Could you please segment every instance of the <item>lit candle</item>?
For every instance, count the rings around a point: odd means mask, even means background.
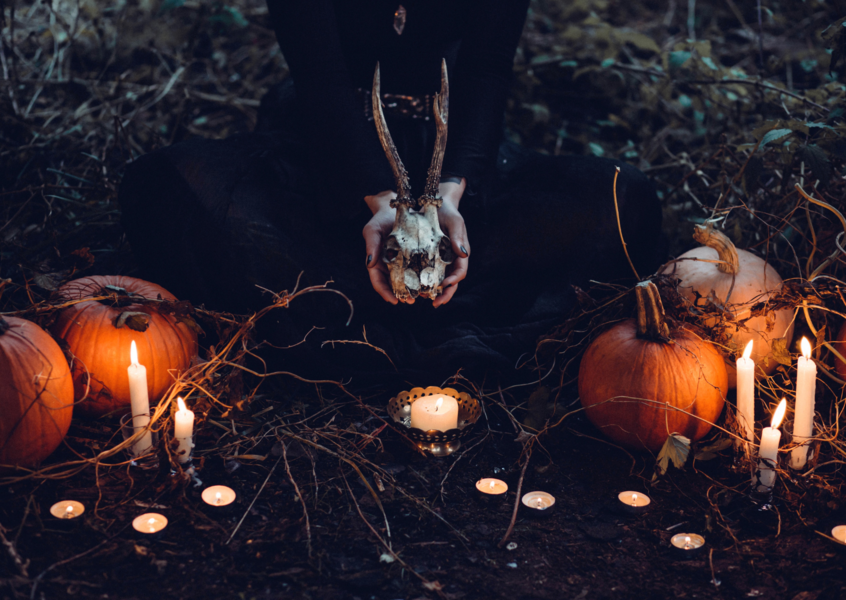
[[[220,507],[227,506],[233,503],[236,498],[236,494],[234,490],[226,486],[216,485],[204,489],[201,495],[202,500],[208,505]]]
[[[411,403],[411,410],[410,423],[411,427],[427,431],[433,430],[446,431],[458,428],[458,404],[456,399],[449,396],[439,394],[421,398]]]
[[[59,519],[73,519],[81,516],[84,512],[85,508],[83,504],[79,502],[71,500],[64,500],[66,501],[61,501],[51,506],[50,513],[55,517]]]
[[[477,495],[480,500],[500,500],[504,498],[506,493],[508,490],[508,486],[504,481],[493,478],[484,478],[477,481],[476,485]]]
[[[651,499],[645,494],[632,491],[625,491],[618,494],[618,499],[624,512],[631,514],[640,514],[646,511],[648,507],[651,503]]]
[[[147,535],[158,533],[166,528],[169,522],[166,517],[158,513],[145,513],[135,518],[132,523],[133,528],[138,532]]]
[[[533,491],[524,495],[521,500],[522,504],[530,510],[530,514],[534,516],[547,515],[555,504],[555,499],[551,494],[540,491]]]
[[[798,372],[796,390],[796,399],[793,430],[793,441],[803,444],[791,450],[790,467],[794,469],[801,469],[806,465],[808,452],[808,442],[813,436],[813,423],[815,408],[816,366],[811,357],[811,346],[807,339],[803,337],[801,341],[801,349],[803,356],[798,358],[797,368]]]
[[[191,461],[191,452],[193,448],[193,433],[194,413],[186,408],[183,398],[177,397],[178,409],[175,414],[174,427],[174,437],[178,442],[177,459],[182,465]]]
[[[775,468],[778,462],[778,449],[781,433],[778,428],[783,418],[786,411],[786,399],[782,399],[772,418],[770,427],[764,428],[761,438],[761,443],[759,451],[759,459],[758,478],[760,485],[766,488],[772,488],[776,475]]]
[[[698,553],[698,551],[705,545],[705,539],[701,535],[689,533],[680,533],[673,536],[670,541],[672,546],[676,549],[677,552],[685,558],[687,558]]]
[[[736,360],[737,378],[737,417],[748,441],[754,443],[754,425],[755,421],[754,406],[755,374],[755,363],[751,358],[754,342],[750,340],[745,349],[742,356]],[[750,450],[750,444],[745,444],[747,454]]]
[[[131,407],[133,426],[136,433],[146,428],[150,421],[150,411],[147,382],[146,367],[139,364],[136,343],[132,340],[130,350],[130,359],[131,363],[127,369],[129,381]],[[133,445],[133,453],[137,456],[147,451],[152,445],[152,433],[148,431]]]

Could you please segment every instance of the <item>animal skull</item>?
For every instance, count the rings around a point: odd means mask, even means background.
[[[415,201],[411,196],[409,178],[401,161],[386,124],[380,100],[380,76],[378,63],[375,71],[372,97],[374,118],[381,143],[393,170],[397,184],[397,198],[391,201],[391,206],[397,209],[394,226],[382,250],[383,259],[388,266],[394,295],[402,302],[408,302],[420,296],[434,300],[441,292],[447,266],[456,258],[449,239],[439,226],[438,209],[443,203],[438,190],[447,135],[448,99],[448,84],[445,60],[442,64],[440,93],[435,95],[434,114],[437,130],[433,157],[428,173],[424,194]]]

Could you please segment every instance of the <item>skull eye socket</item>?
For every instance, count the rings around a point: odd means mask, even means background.
[[[400,252],[400,248],[395,236],[393,235],[388,237],[383,250],[383,258],[384,262],[388,263],[392,263],[396,259]]]
[[[456,257],[451,245],[451,241],[447,236],[443,236],[440,241],[438,250],[441,259],[445,264],[450,264],[454,261]]]

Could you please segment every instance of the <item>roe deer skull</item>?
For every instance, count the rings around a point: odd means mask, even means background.
[[[449,238],[444,234],[439,225],[438,208],[443,204],[439,194],[440,175],[447,137],[448,99],[448,85],[446,64],[443,60],[441,72],[441,90],[434,98],[434,117],[436,125],[436,136],[434,152],[430,166],[423,195],[415,201],[412,197],[408,174],[399,157],[386,123],[380,100],[380,73],[378,63],[374,77],[372,97],[374,119],[379,137],[395,176],[397,188],[397,196],[390,204],[397,209],[394,226],[382,249],[383,260],[388,266],[393,292],[400,301],[408,302],[421,296],[434,300],[441,293],[447,265],[451,264],[455,258]]]

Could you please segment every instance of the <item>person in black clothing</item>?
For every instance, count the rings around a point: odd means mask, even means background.
[[[396,366],[445,375],[473,365],[510,370],[519,356],[532,352],[535,338],[563,318],[573,299],[572,284],[586,278],[615,277],[629,273],[619,236],[611,188],[616,166],[622,168],[617,187],[621,222],[630,256],[645,274],[659,263],[660,207],[652,185],[643,174],[625,163],[592,157],[552,157],[501,142],[504,112],[514,60],[529,0],[269,0],[267,6],[291,75],[263,98],[256,131],[222,140],[192,140],[142,156],[128,167],[119,194],[125,228],[143,273],[182,297],[220,309],[246,312],[267,302],[260,289],[291,289],[301,272],[306,285],[329,281],[354,302],[353,332],[343,330],[346,302],[328,293],[278,315],[270,336],[292,344],[316,326],[325,328],[297,350],[309,362],[341,350],[320,345],[321,340],[355,337],[364,325],[369,342],[385,350]],[[397,306],[380,251],[394,221],[394,180],[368,109],[375,66],[379,62],[387,123],[416,193],[422,189],[434,139],[430,97],[439,89],[441,60],[446,59],[450,83],[449,131],[440,188],[444,201],[438,216],[457,256],[437,300]],[[338,361],[361,368],[352,357]],[[362,249],[367,270],[361,268]]]

